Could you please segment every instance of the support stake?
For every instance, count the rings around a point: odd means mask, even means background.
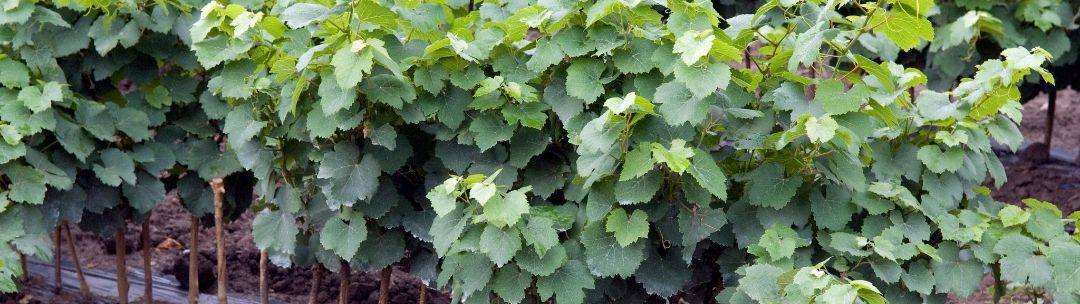
[[[389,292],[392,276],[392,266],[388,266],[381,270],[380,277],[380,292],[378,300],[378,304],[389,304]]]
[[[322,282],[323,271],[323,267],[317,261],[313,267],[312,265],[312,276],[313,276],[310,290],[309,291],[309,299],[308,304],[316,304],[317,302],[318,293],[320,286]]]
[[[143,268],[144,276],[144,294],[143,303],[154,303],[153,296],[153,282],[152,275],[153,271],[151,265],[151,251],[153,247],[150,243],[150,214],[148,214],[146,219],[143,221],[140,233],[140,240],[142,248]]]
[[[426,304],[427,298],[427,286],[420,284],[420,290],[419,295],[418,304]]]
[[[60,226],[58,226],[55,231],[55,242],[54,246],[55,250],[54,261],[54,271],[55,269],[54,278],[55,289],[54,292],[56,294],[60,294],[62,290],[62,279],[61,275],[62,271],[61,267],[62,253],[62,236],[61,232],[62,230]]]
[[[125,234],[126,226],[119,228],[115,234],[115,239],[114,237],[116,252],[117,278],[118,294],[119,304],[128,304],[128,293],[129,289],[126,265],[126,239]]]
[[[1047,147],[1049,152],[1049,147],[1051,147],[1051,140],[1052,142],[1054,124],[1056,103],[1056,92],[1051,89],[1046,92],[1048,96],[1048,106],[1046,116],[1044,140],[1043,140]]]
[[[80,287],[80,292],[84,297],[89,298],[93,296],[89,288],[82,269],[80,260],[77,253],[73,236],[70,229],[70,226],[66,222],[62,224],[66,238],[69,250],[71,253]]]
[[[269,293],[267,273],[268,263],[268,256],[267,251],[263,250],[260,254],[259,267],[259,282],[260,304],[269,304]]]
[[[191,218],[190,237],[190,241],[188,245],[189,255],[188,284],[188,300],[189,304],[197,304],[199,297],[199,269],[198,265],[199,255],[198,243],[200,221],[196,216],[192,215]]]
[[[223,205],[223,200],[224,186],[221,178],[216,178],[210,182],[213,193],[214,205],[215,235],[217,266],[217,295],[219,304],[227,304],[227,270],[225,258],[225,251],[223,235],[224,224]]]
[[[20,253],[19,254],[20,264],[22,272],[21,278],[24,283],[28,283],[30,280],[30,276],[28,271],[27,260],[26,256],[24,254]]]
[[[339,281],[339,304],[347,304],[349,299],[350,286],[351,276],[351,266],[348,261],[342,261],[341,266]]]

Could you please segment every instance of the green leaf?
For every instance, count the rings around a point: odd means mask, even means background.
[[[874,29],[875,32],[882,33],[896,44],[900,48],[906,51],[912,49],[924,40],[929,41],[934,40],[934,30],[931,22],[924,17],[919,17],[911,15],[901,10],[894,10],[890,12],[879,12],[873,15],[867,22],[872,25],[877,25]]]
[[[285,22],[289,26],[293,28],[298,28],[306,26],[314,22],[320,21],[327,18],[331,13],[330,9],[322,5],[313,3],[297,3],[290,6],[283,11],[280,16],[281,20]]]
[[[350,87],[340,86],[338,82],[329,77],[324,77],[318,88],[319,104],[323,114],[327,116],[333,115],[344,109],[350,108],[357,99],[357,94],[355,90]],[[327,73],[323,76],[329,76]]]
[[[252,223],[252,234],[254,242],[260,250],[272,250],[279,253],[290,254],[294,251],[296,239],[299,230],[296,224],[296,218],[290,213],[283,210],[273,210],[265,209],[258,213]]]
[[[103,184],[116,187],[125,182],[133,186],[136,182],[136,178],[134,163],[129,155],[115,148],[109,148],[101,153],[100,157],[101,163],[93,165],[93,170],[97,177],[101,180]]]
[[[646,144],[639,144],[638,146],[626,154],[621,173],[620,174],[619,181],[625,181],[641,177],[652,170],[655,165],[651,150]]]
[[[367,44],[362,40],[356,40],[352,44],[341,48],[334,54],[331,60],[331,64],[334,68],[333,72],[334,78],[339,86],[346,89],[354,87],[362,81],[364,74],[370,74],[373,66],[373,53],[371,50],[362,48]],[[358,46],[361,50],[355,50]]]
[[[810,245],[809,241],[799,237],[796,231],[787,226],[778,225],[774,225],[766,230],[759,240],[758,245],[765,249],[772,261],[778,261],[793,257],[795,249]]]
[[[716,163],[713,157],[705,151],[699,149],[694,155],[687,171],[691,174],[700,186],[704,188],[710,193],[722,201],[727,201],[727,178],[722,169]]]
[[[29,70],[27,68],[23,63],[7,58],[4,59],[0,59],[0,71],[4,71],[3,75],[0,75],[0,84],[6,87],[13,88],[17,88],[27,86],[30,84]]]
[[[602,81],[603,77],[602,74],[605,70],[606,66],[604,62],[596,59],[575,59],[566,70],[567,75],[566,80],[566,91],[569,96],[579,98],[588,103],[593,102],[603,94],[604,90]]]
[[[707,61],[692,65],[683,65],[679,64],[675,66],[674,73],[676,80],[680,81],[688,88],[695,98],[704,98],[714,93],[721,88],[726,88],[731,78],[731,71],[729,65],[719,62]]]
[[[1080,245],[1074,241],[1066,239],[1060,239],[1051,242],[1046,255],[1050,263],[1053,267],[1052,274],[1053,280],[1055,287],[1059,292],[1072,293],[1080,292]]]
[[[166,194],[166,190],[164,184],[158,179],[144,172],[139,172],[137,176],[137,183],[133,185],[128,184],[124,184],[122,188],[124,196],[127,198],[127,202],[136,210],[143,214],[146,214],[153,210],[157,205],[165,200]]]
[[[528,219],[528,224],[521,228],[521,233],[526,244],[533,247],[537,255],[542,257],[552,248],[558,245],[558,231],[553,227],[554,221],[549,218],[540,216],[533,216]]]
[[[585,248],[585,258],[591,273],[599,277],[610,277],[617,276],[628,278],[637,270],[645,258],[645,242],[635,242],[625,247],[620,245],[615,236],[605,231],[604,225],[595,222],[585,226],[579,239]]]
[[[827,304],[845,304],[854,303],[858,295],[856,289],[850,285],[846,284],[834,284],[823,292],[823,293],[816,298],[816,303]]]
[[[963,166],[964,156],[963,150],[956,148],[947,148],[944,152],[936,145],[922,146],[917,153],[917,158],[930,170],[936,173],[955,172]]]
[[[367,232],[366,221],[361,212],[353,212],[347,224],[339,217],[333,217],[326,221],[320,232],[319,240],[322,247],[332,251],[344,260],[348,261],[352,259],[360,248],[361,243],[367,239]]]
[[[642,74],[650,71],[655,67],[656,63],[651,58],[657,47],[655,43],[646,39],[636,38],[630,40],[626,47],[620,48],[616,50],[612,60],[616,68],[623,73],[634,74]]]
[[[693,93],[682,82],[672,81],[657,87],[653,100],[660,104],[658,111],[669,125],[674,126],[678,126],[688,122],[692,125],[696,125],[702,122],[708,113],[711,101],[711,99],[703,99],[694,97]]]
[[[751,205],[766,207],[771,207],[778,210],[787,205],[791,200],[802,183],[802,180],[800,176],[784,178],[784,167],[776,163],[769,163],[759,167],[747,174],[743,180],[749,180],[748,188],[746,195],[750,200]]]
[[[10,165],[3,169],[3,173],[11,180],[6,195],[10,200],[17,202],[21,202],[33,205],[41,205],[44,201],[45,195],[47,190],[45,182],[45,176],[39,171],[31,167],[20,165]]]
[[[501,267],[511,260],[521,248],[521,240],[520,233],[515,229],[500,229],[493,225],[488,225],[483,231],[479,240],[479,251],[486,254],[496,266]]]
[[[595,289],[595,279],[590,273],[583,263],[577,260],[571,260],[556,272],[548,276],[538,277],[536,285],[538,294],[540,295],[541,300],[549,300],[554,295],[557,303],[562,304],[580,304],[585,303],[585,289]]]
[[[361,157],[359,149],[354,145],[348,142],[343,142],[335,145],[333,151],[326,153],[318,169],[316,177],[327,181],[322,190],[327,199],[337,205],[351,206],[356,200],[368,200],[374,195],[378,185],[378,178],[381,172],[379,164],[372,154],[366,154]]]
[[[510,140],[514,133],[514,128],[505,124],[502,120],[492,115],[482,115],[474,119],[469,126],[469,131],[473,132],[475,137],[477,147],[479,147],[481,152],[486,151],[494,146],[499,142]]]
[[[978,262],[974,260],[962,260],[959,255],[959,252],[955,244],[946,242],[939,247],[939,251],[942,261],[933,263],[933,271],[936,284],[936,291],[940,293],[954,293],[960,297],[966,297],[978,289],[980,280],[983,276],[983,266]]]
[[[841,81],[833,79],[828,79],[820,83],[817,87],[815,98],[815,102],[820,102],[824,110],[829,114],[836,115],[858,111],[871,93],[868,87],[862,84],[856,84],[849,91],[844,92],[844,85]]]
[[[515,226],[521,217],[521,216],[529,212],[529,203],[525,193],[532,189],[527,186],[523,188],[508,192],[505,196],[497,195],[483,205],[483,214],[485,219],[493,225],[500,228]]]
[[[509,266],[500,268],[495,274],[491,288],[500,298],[510,303],[520,303],[526,298],[526,289],[531,286],[533,276],[526,272],[521,271],[516,267]]]
[[[685,65],[690,66],[695,64],[708,54],[712,48],[715,37],[711,31],[703,31],[689,30],[679,35],[673,46],[673,53],[680,54],[680,58]]]
[[[50,107],[50,102],[42,97],[42,91],[36,86],[27,86],[21,90],[18,96],[18,100],[28,109],[35,113],[42,111]]]
[[[379,74],[367,79],[362,86],[362,92],[375,101],[386,104],[396,109],[401,109],[405,103],[411,102],[417,98],[415,88],[411,85],[391,75],[385,74]]]
[[[805,127],[807,136],[812,142],[821,143],[825,143],[831,140],[836,134],[837,130],[839,127],[838,123],[830,116],[823,116],[819,117],[808,117],[805,122]]]
[[[660,143],[653,143],[651,147],[653,159],[658,163],[665,164],[672,171],[679,174],[683,173],[690,165],[690,158],[694,156],[694,151],[690,148],[685,146],[686,142],[682,139],[673,139],[669,148],[664,148]]]
[[[616,208],[610,212],[606,219],[606,231],[613,233],[619,244],[623,247],[627,247],[638,239],[648,237],[649,227],[647,220],[648,214],[642,210],[635,210],[628,218],[626,211],[621,208]]]
[[[1007,205],[998,211],[998,217],[1002,223],[1005,227],[1009,227],[1023,224],[1028,221],[1031,216],[1031,214],[1017,206],[1013,205]]]
[[[527,68],[535,72],[541,72],[553,65],[560,63],[566,57],[558,43],[550,39],[542,39],[537,41],[533,54],[526,64]]]
[[[745,275],[739,279],[737,289],[756,301],[762,303],[780,303],[780,296],[779,292],[781,288],[778,281],[785,271],[777,267],[767,264],[755,264],[745,268]]]

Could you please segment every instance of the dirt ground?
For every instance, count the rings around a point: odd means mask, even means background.
[[[1071,88],[1057,92],[1055,111],[1054,133],[1051,142],[1052,147],[1073,155],[1080,152],[1080,129],[1075,127],[1080,125],[1080,93]],[[1034,142],[1042,142],[1044,138],[1048,98],[1046,94],[1040,94],[1024,105],[1021,129],[1025,136],[1026,140]]]

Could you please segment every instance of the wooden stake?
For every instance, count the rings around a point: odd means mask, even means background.
[[[140,240],[142,247],[142,251],[144,279],[144,294],[143,303],[154,303],[153,296],[153,284],[152,275],[153,271],[151,267],[151,251],[153,247],[150,243],[150,224],[149,213],[144,221],[143,221],[140,233]]]
[[[263,304],[269,304],[269,293],[267,273],[268,263],[268,256],[267,251],[263,250],[260,254],[259,267],[259,281],[260,303]]]
[[[126,226],[118,229],[114,237],[116,252],[117,278],[118,294],[119,304],[128,304],[128,292],[129,288],[127,275],[126,262],[126,239],[125,235]]]
[[[341,269],[339,275],[339,304],[347,304],[349,299],[350,286],[351,276],[351,267],[348,261],[343,261],[341,264]]]
[[[215,178],[210,183],[213,192],[214,206],[216,255],[217,261],[217,295],[219,304],[227,304],[227,271],[225,257],[225,251],[223,235],[224,224],[223,205],[223,200],[224,186],[221,178]]]
[[[55,272],[54,274],[55,294],[60,294],[62,290],[62,280],[61,276],[62,272],[61,266],[62,254],[62,236],[61,232],[62,230],[60,226],[58,226],[55,231],[55,243],[54,268]]]
[[[392,277],[392,266],[388,266],[381,270],[380,277],[380,292],[378,300],[378,304],[389,304],[389,293],[390,285]]]
[[[199,257],[198,241],[200,221],[194,214],[191,216],[190,241],[188,245],[189,257],[188,282],[189,280],[188,300],[189,304],[197,304],[199,297],[199,269],[198,265]]]
[[[70,226],[66,222],[62,224],[67,240],[68,247],[72,257],[80,287],[80,292],[84,297],[89,298],[93,296],[90,291],[82,269],[80,260],[77,253],[73,236],[70,230]]]
[[[1042,141],[1046,144],[1048,152],[1051,145],[1053,133],[1055,113],[1056,101],[1056,92],[1051,89],[1046,92],[1048,96],[1048,106],[1046,115],[1044,140]]]
[[[427,286],[420,284],[420,290],[419,295],[418,304],[426,304],[427,296]]]
[[[323,268],[320,264],[316,262],[312,270],[313,275],[311,287],[309,291],[309,297],[308,304],[316,304],[317,302],[318,293],[322,280],[323,272]]]

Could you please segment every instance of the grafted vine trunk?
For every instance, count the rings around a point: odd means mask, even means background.
[[[152,247],[150,243],[150,226],[149,213],[144,221],[143,221],[140,233],[140,241],[142,248],[144,288],[144,294],[143,303],[154,303],[153,296],[153,284],[152,275],[153,271],[151,267],[151,253]]]
[[[378,304],[389,304],[389,293],[390,285],[392,277],[392,266],[388,266],[381,270],[380,279],[380,292],[378,300]]]
[[[259,284],[260,304],[269,304],[269,293],[267,273],[268,261],[268,255],[266,250],[260,252],[259,269]]]
[[[224,185],[221,178],[216,178],[210,182],[213,193],[214,205],[215,237],[217,266],[216,270],[217,276],[217,295],[219,304],[227,304],[227,270],[225,258],[225,252],[223,232],[224,227],[223,202]]]
[[[1048,100],[1046,117],[1045,126],[1044,142],[1047,147],[1047,151],[1049,151],[1053,135],[1054,122],[1055,114],[1057,92],[1052,89],[1047,89]]]
[[[56,294],[60,294],[62,290],[61,266],[62,254],[62,239],[61,228],[62,227],[58,226],[55,231],[55,242],[54,246],[55,250],[54,259],[54,282],[55,286],[54,293]]]
[[[418,299],[418,304],[426,304],[427,298],[427,286],[421,284]]]
[[[308,304],[317,304],[318,291],[322,282],[323,268],[320,264],[316,262],[312,270],[312,281],[311,286],[309,292],[309,297]]]
[[[199,270],[198,266],[199,254],[199,241],[198,243],[200,221],[196,216],[192,215],[191,218],[190,237],[190,241],[188,245],[189,253],[188,284],[188,300],[190,304],[194,304],[198,303],[199,287]]]
[[[125,234],[126,226],[118,229],[114,237],[116,252],[117,282],[119,304],[128,304],[128,299],[129,287],[127,275],[126,262],[126,239]]]
[[[75,245],[73,236],[70,229],[70,225],[65,222],[62,226],[63,227],[65,236],[67,240],[68,247],[72,257],[80,287],[80,293],[86,298],[92,297],[90,290],[82,269],[81,264]]]
[[[351,276],[351,266],[348,261],[343,261],[339,275],[339,304],[347,304],[349,299],[350,286]]]

